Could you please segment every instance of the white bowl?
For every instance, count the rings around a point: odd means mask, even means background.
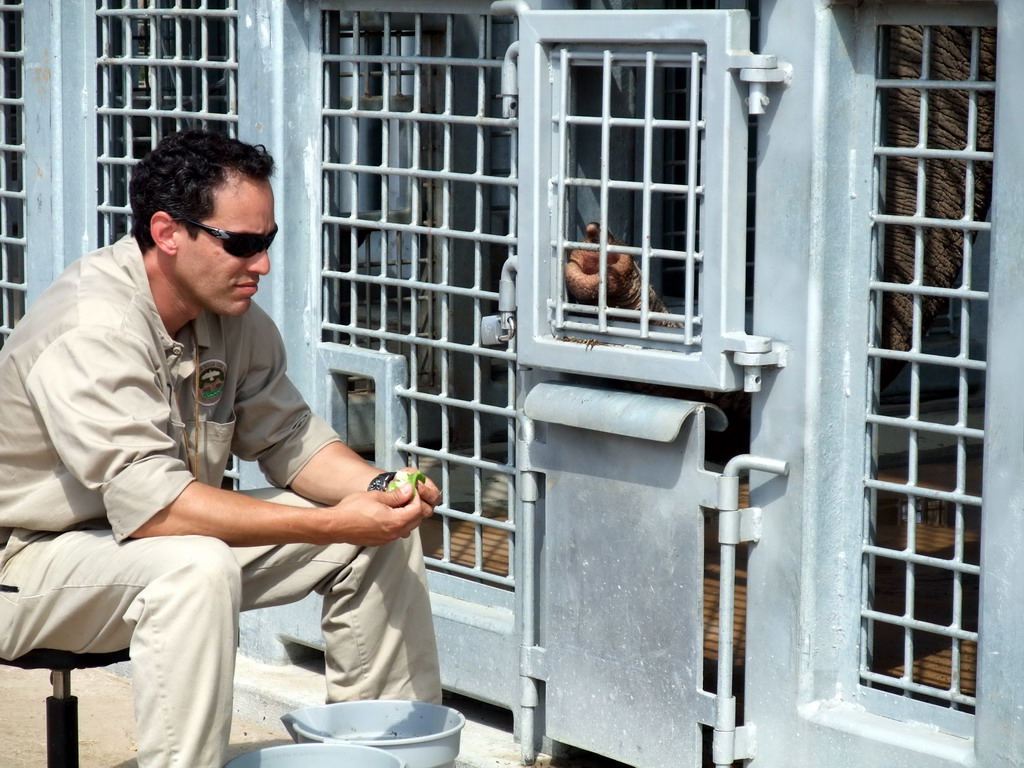
[[[318,744],[304,743],[269,747],[237,756],[229,761],[223,768],[406,768],[404,761],[399,757],[381,750],[366,746],[350,744]]]
[[[373,700],[346,702],[309,707],[286,714],[281,720],[296,743],[320,742],[326,745],[342,743],[376,747],[400,758],[411,768],[452,768],[460,748],[461,732],[465,724],[465,717],[455,709],[433,703],[402,700]]]

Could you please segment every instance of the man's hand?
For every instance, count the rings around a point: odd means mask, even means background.
[[[338,523],[346,530],[345,541],[362,546],[381,546],[399,538],[407,537],[423,520],[431,515],[440,498],[440,491],[430,479],[420,475],[423,479],[414,486],[408,481],[400,482],[394,490],[384,491],[374,491],[352,494],[330,509],[339,516]],[[409,469],[410,474],[417,474],[416,469]]]
[[[432,513],[434,508],[441,499],[441,492],[431,479],[415,468],[407,467],[396,473],[386,492],[391,493],[401,491],[407,486],[413,490],[414,494],[425,507],[422,517],[429,517]]]

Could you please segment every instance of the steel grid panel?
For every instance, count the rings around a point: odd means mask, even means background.
[[[596,332],[611,337],[673,341],[672,332],[657,333],[657,329],[683,327],[681,344],[694,345],[700,342],[701,313],[697,300],[696,272],[703,255],[698,240],[697,210],[706,191],[698,179],[706,120],[700,113],[704,58],[696,51],[682,55],[619,53],[572,52],[562,48],[559,63],[561,106],[552,120],[556,125],[560,173],[557,193],[559,232],[570,231],[569,211],[576,207],[569,202],[583,189],[597,190],[605,217],[620,206],[611,204],[615,192],[640,194],[642,200],[643,242],[650,242],[654,199],[676,200],[682,213],[682,248],[633,248],[616,242],[605,224],[597,241],[576,242],[562,237],[556,248],[559,252],[586,250],[598,253],[599,292],[594,307],[580,302],[585,299],[565,287],[565,271],[557,270],[554,296],[567,296],[567,301],[549,300],[554,316],[553,327],[556,331],[589,333]],[[585,125],[599,130],[601,157],[610,157],[613,133],[621,137],[635,130],[643,135],[643,177],[638,179],[612,178],[609,163],[601,164],[601,179],[575,178],[568,173],[573,146],[581,142]],[[609,262],[615,260],[615,254],[626,254],[640,265],[639,305],[621,308],[615,302],[609,303]],[[654,134],[680,132],[686,144],[679,159],[669,159],[666,164],[680,166],[684,174],[678,183],[656,183],[653,178]],[[680,69],[688,108],[684,119],[655,118],[654,97],[655,82],[672,79],[669,68]],[[674,260],[683,271],[681,304],[676,309],[659,311],[652,305],[651,275],[660,263],[669,271]],[[628,77],[621,70],[634,70],[644,89],[644,114],[639,117],[612,117],[612,82]],[[585,77],[578,68],[601,68],[601,115],[572,114],[569,104],[576,101],[573,81]],[[616,318],[638,321],[637,327],[609,322]]]
[[[325,10],[322,15],[323,102],[321,324],[322,343],[330,350],[363,349],[408,358],[407,382],[388,382],[408,413],[408,434],[394,448],[436,479],[444,494],[434,519],[423,529],[429,568],[505,590],[514,587],[515,348],[484,348],[479,329],[481,318],[496,311],[498,275],[515,247],[515,121],[502,115],[498,98],[504,49],[513,41],[514,24],[477,13],[365,13]],[[350,424],[360,421],[359,412],[373,406],[381,381],[348,374],[338,387],[345,391]],[[348,440],[359,448],[360,436],[349,432]]]
[[[237,0],[195,0],[185,3],[163,0],[129,3],[124,0],[98,0],[96,15],[98,50],[96,65],[98,164],[98,225],[100,242],[110,242],[127,232],[130,226],[127,186],[131,167],[164,136],[180,128],[198,126],[221,129],[234,135],[237,127]]]
[[[524,133],[523,203],[532,207],[522,235],[522,251],[530,255],[521,268],[520,362],[525,365],[599,376],[613,376],[657,385],[723,390],[740,388],[744,377],[730,354],[751,340],[745,336],[746,168],[734,158],[747,158],[747,118],[735,55],[749,48],[749,14],[743,11],[640,12],[627,23],[613,12],[589,12],[585,20],[560,11],[532,11],[521,16],[524,30],[520,63]],[[645,40],[644,27],[658,27],[659,34]]]
[[[3,0],[0,4],[0,348],[25,310],[27,290],[25,256],[25,223],[26,195],[24,177],[25,162],[24,73],[25,66],[24,9],[22,3]]]
[[[976,237],[992,228],[985,219],[994,153],[979,120],[994,99],[994,60],[987,61],[986,37],[995,31],[978,27],[908,26],[879,26],[876,95],[874,254],[875,273],[869,283],[872,315],[868,350],[871,399],[865,415],[866,456],[860,680],[865,687],[969,714],[974,712],[980,566],[981,485],[984,439],[985,332],[988,264],[975,246]],[[959,73],[934,68],[936,47],[953,45],[966,39],[969,52]],[[938,137],[933,114],[945,114],[953,101],[963,110],[959,125],[942,127],[950,135]],[[957,272],[949,282],[936,275],[935,259],[950,252]],[[909,318],[908,338],[899,340],[890,330],[903,317]],[[957,202],[947,206],[936,197],[941,184]],[[901,253],[909,254],[910,265],[899,263]]]
[[[132,224],[127,185],[134,164],[166,134],[187,127],[218,128],[235,136],[237,129],[237,0],[195,0],[183,3],[170,0],[148,0],[140,4],[119,0],[98,0],[96,14],[97,53],[96,68],[97,192],[98,242],[112,242],[129,231]],[[238,460],[232,457],[225,472],[225,480],[237,488],[239,476]]]

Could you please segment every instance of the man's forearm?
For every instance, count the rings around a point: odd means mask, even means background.
[[[133,538],[169,535],[199,535],[216,537],[233,546],[250,546],[295,543],[325,544],[335,542],[361,543],[372,546],[386,543],[416,526],[424,515],[429,515],[438,495],[435,486],[424,505],[418,500],[408,508],[404,506],[411,498],[411,491],[395,496],[386,504],[366,492],[370,481],[381,472],[342,443],[329,443],[314,455],[292,480],[291,491],[324,507],[295,507],[271,502],[197,482],[191,482],[175,500],[132,533]],[[394,504],[402,504],[404,510],[396,515]],[[365,494],[363,499],[356,498],[355,494]],[[349,503],[340,503],[351,496]]]
[[[293,506],[271,502],[192,481],[172,503],[157,513],[130,535],[134,538],[179,535],[198,535],[218,538],[232,546],[274,545],[288,543],[309,543],[317,545],[348,543],[364,546],[382,546],[410,534],[432,511],[439,498],[439,490],[431,483],[420,486],[422,493],[414,494],[408,483],[394,492],[352,492],[335,506]],[[349,479],[341,486],[357,488],[377,471],[364,462],[355,470],[362,476],[359,480]]]
[[[296,476],[290,485],[291,489],[300,495],[311,500],[325,504],[336,504],[350,494],[366,491],[370,481],[382,471],[369,463],[343,443],[335,442],[325,446],[312,457]]]
[[[314,510],[277,504],[192,481],[170,505],[155,514],[132,534],[133,538],[173,535],[204,535],[218,538],[233,546],[252,546],[296,542],[322,543],[323,533]]]

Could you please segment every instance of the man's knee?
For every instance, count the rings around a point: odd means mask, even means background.
[[[145,542],[145,557],[151,560],[152,565],[158,573],[157,578],[172,580],[184,588],[188,587],[201,591],[219,588],[224,588],[235,594],[239,593],[241,580],[240,568],[230,546],[218,539],[205,536],[190,535],[186,536],[170,536],[136,540],[141,543]]]

